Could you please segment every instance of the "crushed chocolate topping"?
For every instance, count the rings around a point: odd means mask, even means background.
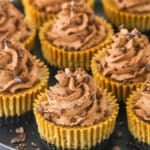
[[[119,32],[114,35],[112,44],[108,47],[106,49],[106,54],[103,59],[98,60],[96,59],[97,67],[100,72],[105,76],[109,77],[114,80],[125,83],[138,82],[142,82],[146,80],[150,72],[150,43],[147,37],[139,32],[137,29],[133,29],[130,33],[127,29],[121,27],[120,32]]]
[[[30,35],[30,28],[28,24],[26,22],[23,15],[15,7],[10,1],[6,0],[0,0],[0,39],[1,39],[7,38],[12,39],[16,41],[24,42]],[[9,48],[9,45],[8,46]]]
[[[131,13],[150,13],[150,1],[148,0],[133,0],[135,1],[129,0],[120,0],[122,1],[118,0],[115,0],[117,6],[119,10],[123,10],[127,11]]]
[[[39,79],[39,75],[38,70],[39,72],[39,67],[38,67],[30,53],[19,43],[11,42],[10,43],[8,47],[8,41],[6,44],[5,40],[0,42],[0,83],[0,91],[6,91],[12,93],[13,93],[19,90],[29,88],[33,86]],[[24,57],[19,57],[20,49],[20,47],[24,55]]]
[[[57,19],[56,19],[51,27],[46,31],[45,36],[47,40],[57,47],[62,48],[66,50],[76,50],[87,49],[98,44],[102,41],[103,41],[106,35],[106,30],[104,26],[100,23],[92,10],[88,8],[86,4],[84,2],[76,1],[68,1],[70,2],[62,4],[62,9],[58,15]],[[79,11],[74,11],[77,10]]]
[[[95,124],[105,120],[105,113],[110,114],[110,107],[107,102],[107,96],[100,90],[98,88],[93,78],[82,69],[78,68],[75,72],[71,72],[69,69],[65,69],[65,71],[58,71],[58,72],[55,77],[58,81],[58,83],[50,88],[50,92],[49,90],[46,95],[47,96],[47,100],[43,101],[41,104],[39,113],[41,113],[45,119],[49,120],[57,124],[61,125],[72,126],[76,126],[78,125],[83,126],[87,126]],[[68,94],[68,88],[70,92]],[[97,110],[101,110],[102,111],[97,111]],[[62,85],[62,83],[66,83]],[[88,78],[88,83],[87,81]],[[97,120],[96,122],[94,121]],[[46,118],[45,117],[46,114]]]
[[[140,91],[139,92],[137,95],[136,101],[134,105],[133,104],[133,109],[137,116],[138,116],[144,120],[148,122],[150,122],[150,82],[148,81],[147,81],[144,86],[142,90]]]

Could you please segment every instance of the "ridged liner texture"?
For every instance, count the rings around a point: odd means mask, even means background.
[[[47,61],[50,64],[59,68],[64,68],[69,67],[67,68],[74,69],[80,67],[86,69],[86,70],[90,70],[90,62],[92,57],[94,53],[103,48],[107,46],[106,45],[110,44],[112,40],[112,37],[114,33],[111,25],[104,20],[103,18],[99,17],[97,17],[98,21],[105,26],[106,30],[107,30],[107,34],[104,40],[97,45],[91,48],[83,50],[75,51],[70,51],[58,48],[51,43],[45,38],[45,34],[47,30],[51,27],[54,21],[55,20],[50,20],[41,27],[39,34],[39,36],[42,48],[42,52],[44,57]]]
[[[91,67],[92,73],[97,83],[101,88],[106,89],[107,89],[108,92],[112,92],[116,97],[118,101],[122,101],[125,102],[127,98],[132,91],[137,89],[137,88],[142,86],[144,84],[142,83],[126,83],[126,84],[124,83],[115,81],[107,77],[103,76],[101,72],[98,71],[97,65],[95,61],[95,60],[99,60],[105,56],[106,54],[106,53],[105,49],[103,49],[93,56],[91,63]]]
[[[33,5],[32,6],[30,1],[32,0],[22,0],[22,3],[24,7],[24,9],[26,16],[30,17],[31,18],[33,19],[31,20],[35,25],[36,23],[36,27],[38,30],[40,26],[45,22],[50,19],[54,19],[56,16],[56,14],[52,13],[51,13],[47,15],[43,12],[38,11]],[[95,0],[88,0],[88,3],[89,7],[94,8],[94,6]]]
[[[100,143],[109,138],[113,131],[115,126],[116,120],[118,114],[118,110],[119,108],[117,103],[113,96],[110,94],[107,95],[109,103],[112,107],[112,112],[110,116],[104,121],[96,125],[85,127],[75,126],[77,127],[69,127],[65,126],[57,125],[47,120],[45,120],[43,116],[38,112],[37,111],[37,107],[41,105],[39,104],[44,100],[46,99],[45,93],[40,94],[34,103],[34,110],[33,108],[34,114],[38,128],[38,131],[40,135],[41,139],[42,139],[48,143],[54,145],[59,148],[60,147],[63,149],[89,149],[94,146],[96,146],[97,143]]]
[[[136,94],[137,96],[137,94],[140,90],[141,89],[137,89],[137,91],[135,91],[131,94],[126,103],[126,111],[127,115],[128,127],[130,132],[133,136],[136,139],[140,142],[146,143],[146,144],[150,145],[150,123],[146,122],[136,115],[132,107],[134,103],[135,105],[135,101],[137,101]]]
[[[122,11],[118,10],[118,9],[114,1],[115,0],[102,0],[103,7],[105,12],[106,16],[112,24],[118,27],[119,26],[123,24],[126,28],[131,29],[136,28],[141,31],[143,32],[146,31],[150,30],[150,13],[140,13],[142,14],[136,13],[137,14],[133,13],[130,13],[126,11]]]
[[[111,140],[110,139],[106,139],[108,140],[105,140],[99,144],[99,143],[89,149],[90,148],[84,148],[87,150],[87,149],[92,150],[107,150],[108,145],[111,144]],[[63,150],[63,148],[59,147],[54,146],[56,145],[49,144],[44,140],[42,140],[42,145],[44,149],[49,150]],[[65,150],[71,150],[66,148],[65,148]],[[77,148],[77,150],[82,150],[79,148]]]
[[[37,82],[32,88],[19,91],[15,93],[1,92],[0,93],[0,118],[6,118],[6,120],[10,117],[18,117],[25,114],[26,113],[32,110],[33,106],[33,100],[38,97],[36,96],[42,92],[44,92],[48,85],[49,73],[48,69],[44,63],[40,61],[41,60],[35,58],[35,62],[36,61],[38,65],[42,67],[42,72],[39,72],[40,75],[41,73],[40,81]]]

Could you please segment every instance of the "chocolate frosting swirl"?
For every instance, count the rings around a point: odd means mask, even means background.
[[[57,12],[61,11],[62,7],[61,9],[61,5],[65,3],[65,2],[69,2],[71,0],[31,0],[32,5],[39,11],[41,11],[45,13],[59,13]],[[87,0],[74,0],[77,1],[83,1],[87,2]]]
[[[116,4],[118,8],[118,9],[123,10],[125,10],[132,13],[150,13],[150,0],[115,0]]]
[[[78,1],[80,2],[70,1],[72,2],[64,3],[62,6],[62,10],[58,15],[58,17],[50,28],[45,34],[46,38],[56,46],[60,48],[62,48],[66,50],[78,50],[90,48],[100,43],[105,38],[106,34],[106,30],[104,26],[98,20],[92,10],[88,8],[86,4],[83,2]]]
[[[38,67],[30,53],[26,50],[24,48],[21,44],[8,41],[9,40],[5,40],[0,42],[0,92],[4,92],[4,91],[8,92],[13,93],[17,91],[22,89],[31,88],[39,79],[39,71]]]
[[[45,119],[47,119],[55,123],[60,125],[73,126],[79,125],[82,126],[87,126],[96,124],[100,122],[101,121],[105,120],[106,116],[108,116],[110,112],[107,102],[107,96],[101,91],[97,88],[96,84],[91,76],[87,74],[84,70],[83,70],[79,68],[73,73],[69,69],[65,69],[65,73],[64,71],[59,71],[57,75],[55,76],[58,81],[59,82],[55,85],[51,87],[49,92],[47,92],[47,98],[48,100],[42,102],[42,103],[39,110],[43,110],[40,112],[44,115]]]
[[[140,82],[145,81],[147,77],[150,73],[150,44],[147,37],[143,35],[136,29],[134,29],[130,32],[126,29],[122,28],[119,33],[115,34],[113,38],[113,42],[110,47],[106,48],[107,53],[103,59],[99,60],[98,61],[98,68],[101,73],[105,76],[107,76],[114,80],[122,82],[122,81],[127,82]]]
[[[58,13],[61,9],[61,5],[65,2],[69,1],[71,0],[32,0],[31,2],[34,7],[38,10],[46,13]]]
[[[138,99],[134,105],[133,104],[133,108],[136,114],[137,115],[143,119],[144,120],[150,122],[150,80],[148,81],[147,82],[144,87],[140,92],[141,93],[138,93],[137,99]]]
[[[27,23],[25,22],[24,17],[13,5],[10,1],[6,0],[0,0],[0,38],[3,39],[7,38],[23,42],[24,41],[30,36],[30,31],[31,31]]]

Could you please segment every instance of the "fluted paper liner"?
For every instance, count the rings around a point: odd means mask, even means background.
[[[139,88],[138,90],[133,92],[128,99],[126,103],[126,109],[127,115],[128,127],[130,132],[136,140],[137,138],[138,140],[139,141],[150,145],[150,123],[146,122],[144,122],[141,118],[137,116],[133,110],[133,106],[137,100],[136,95],[137,97],[137,93],[141,90]]]
[[[41,102],[44,100],[46,100],[46,96],[45,93],[40,94],[34,103],[34,114],[38,128],[38,131],[41,137],[41,139],[45,140],[46,142],[50,144],[54,144],[57,147],[72,149],[76,149],[78,148],[82,149],[86,148],[90,148],[98,143],[100,143],[109,138],[109,137],[112,133],[114,129],[116,121],[116,118],[118,114],[118,104],[116,103],[116,99],[110,94],[107,95],[109,104],[110,105],[112,106],[112,111],[110,116],[104,121],[103,121],[96,125],[85,127],[75,126],[77,127],[69,127],[65,126],[57,125],[47,120],[45,120],[43,116],[37,111],[37,107],[40,106]]]
[[[102,58],[106,55],[106,52],[104,48],[103,50],[98,52],[98,53],[93,56],[91,63],[91,67],[92,73],[98,85],[103,88],[108,90],[108,91],[113,93],[116,97],[118,100],[119,101],[124,101],[125,103],[126,99],[133,90],[135,90],[143,84],[144,83],[123,83],[115,81],[107,77],[103,76],[101,72],[98,71],[96,60],[100,60]]]
[[[54,19],[56,16],[57,15],[53,13],[49,13],[48,15],[43,12],[38,11],[31,3],[30,1],[32,0],[22,0],[22,4],[24,5],[24,8],[26,16],[28,16],[33,19],[31,20],[35,25],[36,23],[36,27],[38,28],[45,22],[50,19]],[[94,4],[95,0],[88,0],[88,5],[92,8],[94,8]]]
[[[135,26],[138,30],[143,31],[145,31],[150,30],[150,13],[143,13],[139,14],[141,13],[136,14],[134,13],[130,13],[126,11],[124,11],[118,10],[118,9],[115,3],[115,0],[102,0],[103,7],[107,18],[108,18],[110,22],[116,26],[122,25],[123,24],[126,28],[131,29],[135,28]]]
[[[39,36],[42,48],[42,52],[44,57],[47,61],[50,64],[59,68],[65,68],[67,67],[73,69],[80,67],[86,69],[86,70],[90,70],[90,62],[93,55],[93,54],[107,45],[111,43],[113,34],[113,30],[110,24],[109,25],[106,21],[99,17],[96,18],[105,26],[105,27],[107,31],[107,34],[104,40],[97,45],[91,48],[83,50],[75,51],[69,51],[62,49],[58,48],[51,43],[46,39],[45,34],[49,28],[50,28],[53,23],[53,21],[52,20],[44,24],[44,26],[40,28]]]
[[[87,0],[87,3],[90,8],[94,9],[95,0]]]
[[[33,101],[37,96],[41,92],[42,92],[47,88],[49,75],[48,69],[44,63],[37,59],[34,60],[37,62],[38,66],[40,66],[42,67],[41,72],[38,73],[42,76],[40,76],[40,81],[34,85],[33,86],[32,88],[19,91],[13,94],[12,93],[4,92],[0,92],[0,118],[2,117],[6,118],[15,116],[19,116],[24,114],[32,110]]]
[[[24,47],[28,50],[32,50],[32,49],[34,46],[35,39],[36,33],[36,27],[34,23],[29,20],[32,20],[28,17],[26,17],[25,20],[31,29],[30,34],[29,38],[28,36],[27,38],[23,43]]]

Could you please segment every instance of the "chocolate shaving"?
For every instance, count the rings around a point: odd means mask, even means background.
[[[99,120],[97,119],[96,120],[95,119],[93,123],[95,124],[98,124],[99,122]]]
[[[30,145],[35,148],[36,148],[40,147],[35,143],[33,142],[32,141]]]
[[[70,121],[71,122],[73,123],[77,121],[78,120],[74,117],[72,117]]]
[[[12,45],[12,44],[9,40],[5,39],[7,40],[4,40],[4,45],[8,45],[7,46],[9,49]]]
[[[20,134],[18,135],[17,136],[12,138],[10,143],[12,144],[21,143],[19,142],[24,142],[26,139],[26,135],[24,131],[23,127],[18,128],[16,129],[16,133]]]
[[[147,72],[150,72],[150,64],[146,64],[145,67]]]
[[[65,111],[65,109],[61,109],[61,110],[62,115]]]
[[[43,116],[46,120],[50,120],[51,116],[51,114],[47,112],[46,114],[45,112]]]
[[[90,80],[89,76],[85,76],[87,77],[84,77],[84,82],[88,84],[89,80]]]
[[[24,129],[25,128],[21,127],[16,129],[16,133],[20,133],[18,134],[24,133]]]
[[[127,51],[128,50],[124,47],[122,47],[120,48],[121,52],[125,54]]]
[[[89,98],[93,101],[94,101],[95,97],[95,95],[93,95]]]

